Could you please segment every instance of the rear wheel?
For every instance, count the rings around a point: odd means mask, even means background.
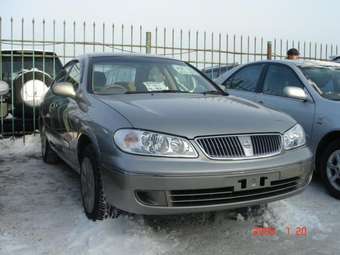
[[[45,128],[46,127],[42,126],[40,134],[41,142],[41,147],[42,157],[44,162],[50,164],[55,164],[57,163],[59,159],[57,154],[53,150],[50,145],[48,140],[46,136]]]
[[[81,162],[81,168],[80,172],[81,176],[80,180],[81,188],[81,195],[84,209],[86,216],[90,219],[94,221],[98,220],[102,220],[106,218],[113,218],[118,216],[117,210],[113,207],[108,204],[105,199],[101,177],[100,172],[98,165],[96,154],[94,150],[91,145],[88,145],[82,153]]]
[[[340,140],[336,140],[329,144],[325,149],[321,156],[320,161],[319,168],[321,175],[323,181],[329,193],[335,198],[340,199]]]

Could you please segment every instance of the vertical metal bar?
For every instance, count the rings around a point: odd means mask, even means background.
[[[314,43],[314,58],[316,61],[317,57],[317,43]]]
[[[56,23],[54,19],[53,22],[53,47],[52,45],[53,52],[56,52],[55,44],[56,40]],[[54,53],[53,55],[53,78],[57,77],[56,76],[56,58]]]
[[[105,52],[105,35],[106,29],[105,28],[105,24],[103,21],[102,28],[102,34],[103,32],[102,37],[102,51]]]
[[[304,54],[303,52],[303,57],[305,60],[307,56],[306,51],[306,43],[304,40],[303,45],[303,50]]]
[[[191,32],[189,29],[188,34],[188,60],[187,60],[190,64],[190,54],[191,48],[190,50],[191,46]]]
[[[32,56],[33,64],[32,64],[34,72],[33,70],[33,132],[35,135],[36,125],[36,109],[35,94],[36,90],[35,89],[35,21],[33,18],[32,23],[32,44],[33,52]]]
[[[319,59],[321,60],[323,57],[323,46],[324,45],[320,44],[320,54]]]
[[[211,75],[211,79],[215,78],[213,76],[214,71],[213,73],[213,69],[214,65],[213,67],[214,59],[214,35],[212,31],[211,36],[211,66],[212,70]]]
[[[191,44],[190,46],[191,42],[191,33],[189,29],[188,36],[188,61],[190,64],[190,48]]]
[[[130,30],[130,52],[133,53],[133,32],[134,30],[133,25],[131,25]]]
[[[284,58],[283,57],[283,41],[284,40],[280,39],[280,59]]]
[[[236,51],[236,36],[234,33],[233,40],[233,61],[234,65],[235,63],[236,55],[235,57]]]
[[[198,55],[199,51],[198,53],[199,45],[199,32],[197,29],[196,34],[196,45],[195,56],[196,68],[198,68]]]
[[[230,63],[229,62],[229,34],[227,34],[226,37],[226,64]]]
[[[276,38],[274,38],[274,45],[273,58],[276,59],[276,49],[277,47],[276,42]]]
[[[328,55],[328,44],[326,44],[325,49],[325,58],[327,61]]]
[[[312,47],[312,43],[310,41],[309,44],[309,52],[308,56],[309,54],[309,59],[312,59],[312,55],[311,51]]]
[[[260,58],[262,61],[263,57],[263,37],[261,37],[261,58]]]
[[[331,49],[330,56],[333,56],[333,44],[331,44]]]
[[[139,39],[140,49],[139,47],[140,50],[140,54],[142,51],[142,27],[140,24],[139,35]]]
[[[15,127],[14,124],[15,108],[14,95],[14,91],[13,74],[14,76],[13,69],[13,18],[11,18],[11,28],[10,32],[11,40],[11,100],[12,106],[11,104],[12,118],[12,135],[14,138],[14,131]]]
[[[204,40],[203,55],[203,67],[205,70],[206,64],[206,31],[204,31]]]
[[[249,63],[250,57],[250,38],[248,34],[247,39],[247,63]]]
[[[182,61],[182,51],[183,37],[183,32],[181,28],[180,33],[180,58]]]
[[[122,25],[121,28],[121,50],[123,53],[124,49],[124,25]]]
[[[286,40],[286,53],[288,52],[289,46],[289,42],[290,41]],[[286,55],[287,55],[288,54],[286,54]]]
[[[114,53],[115,49],[115,26],[116,25],[112,24],[112,53]]]
[[[166,53],[166,29],[164,26],[163,33],[163,54],[165,57]]]
[[[172,37],[171,41],[172,39],[172,45],[171,43],[172,47],[172,57],[174,57],[174,30],[172,27]]]
[[[336,45],[336,55],[338,55],[338,45]],[[0,69],[1,71],[1,67]]]
[[[21,70],[24,70],[25,66],[24,65],[24,20],[22,17],[21,24],[21,51]],[[23,102],[22,107],[22,123],[23,139],[24,145],[25,143],[26,126],[25,124],[25,105]],[[21,78],[21,83],[24,84],[24,75],[22,75]]]
[[[66,21],[64,21],[63,24],[63,59],[65,65],[66,62]]]
[[[94,21],[93,23],[93,52],[97,51],[96,50],[96,25]]]
[[[84,20],[83,25],[83,54],[85,54],[86,50],[86,23]]]
[[[241,34],[240,41],[240,62],[242,65],[243,61],[243,37]]]
[[[298,41],[298,45],[297,48],[298,46],[298,50],[301,54],[300,48],[301,49],[300,45],[300,41]]]
[[[221,73],[221,46],[222,42],[221,33],[219,33],[218,49],[218,64],[219,68],[218,77]]]
[[[255,35],[254,40],[254,57],[253,55],[254,61],[256,61],[257,47],[257,39]]]
[[[76,56],[76,23],[74,20],[73,25],[73,58],[77,57]]]

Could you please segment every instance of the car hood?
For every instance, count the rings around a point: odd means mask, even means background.
[[[134,128],[157,131],[192,138],[199,136],[217,135],[224,134],[258,133],[271,132],[278,132],[282,133],[290,128],[295,124],[294,120],[285,114],[274,111],[244,99],[232,96],[220,96],[193,94],[128,94],[130,95],[97,96],[99,100],[110,106],[128,119]]]

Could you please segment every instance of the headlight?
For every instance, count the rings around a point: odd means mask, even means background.
[[[114,140],[117,146],[122,150],[126,152],[134,154],[154,156],[175,157],[179,157],[194,158],[198,156],[196,151],[189,141],[183,138],[153,132],[140,130],[130,129],[122,129],[117,131],[114,135]]]
[[[305,145],[306,141],[305,133],[301,125],[297,124],[295,126],[284,133],[284,146],[285,150],[288,150]]]

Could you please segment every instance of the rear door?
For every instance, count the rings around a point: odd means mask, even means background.
[[[287,65],[279,63],[270,63],[266,69],[265,73],[261,82],[260,92],[257,97],[257,102],[270,108],[287,113],[303,126],[308,137],[311,137],[314,120],[314,113],[315,105],[311,96],[307,101],[290,98],[285,96],[283,92],[285,87],[290,86],[299,87],[305,90],[308,95],[308,92],[303,83],[293,69]]]
[[[227,89],[230,94],[251,100],[255,101],[259,83],[261,76],[262,76],[265,65],[264,63],[259,63],[257,64],[253,64],[245,66],[239,69],[225,80],[222,84]]]

